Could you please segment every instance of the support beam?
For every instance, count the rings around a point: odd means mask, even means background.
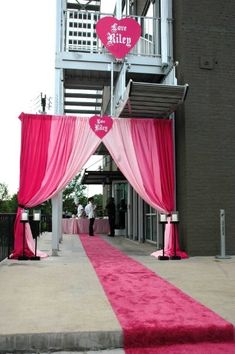
[[[58,193],[57,195],[52,198],[52,256],[58,256],[59,247],[59,243],[62,239],[62,222],[61,207],[62,193]]]
[[[168,66],[168,45],[169,41],[168,24],[168,15],[169,1],[171,0],[160,0],[161,8],[161,52],[162,64],[162,68],[164,68]]]

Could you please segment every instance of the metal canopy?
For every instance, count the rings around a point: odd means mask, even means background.
[[[188,88],[188,84],[182,85],[169,85],[153,83],[141,82],[135,82],[130,80],[128,84],[122,100],[119,104],[116,110],[116,116],[122,118],[166,118],[177,109],[178,106],[183,103],[186,97],[187,92]]]
[[[126,180],[125,176],[119,171],[97,171],[85,170],[81,180],[81,184],[87,185],[92,184],[101,184],[103,185],[112,184],[113,181],[122,181]]]

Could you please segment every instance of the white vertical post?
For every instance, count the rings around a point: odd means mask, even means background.
[[[60,192],[52,198],[52,255],[57,257],[59,248],[59,243],[62,239],[62,192]],[[61,77],[63,73],[62,69],[56,65],[55,72],[55,114],[63,114],[63,86],[62,82]],[[57,15],[56,19],[57,23],[56,32],[56,55],[58,56],[62,49],[61,46],[61,36],[63,36],[61,23],[62,19],[62,9],[65,3],[61,0],[57,0]]]
[[[230,258],[232,257],[226,256],[225,236],[225,211],[224,209],[220,209],[220,240],[221,254],[215,257],[217,258],[224,259]]]
[[[168,34],[168,23],[167,21],[168,17],[168,13],[169,1],[172,1],[170,0],[160,0],[161,22],[161,51],[162,65],[163,67],[168,65],[168,39],[169,41]]]
[[[111,63],[111,67],[110,65],[111,71],[111,83],[110,92],[111,90],[110,95],[110,112],[111,118],[114,114],[114,65],[112,61]]]
[[[225,256],[225,212],[222,208],[220,211],[220,229],[221,245],[221,256]]]
[[[116,3],[116,17],[117,19],[121,19],[122,15],[122,0],[117,0]]]

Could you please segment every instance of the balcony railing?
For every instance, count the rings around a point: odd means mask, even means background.
[[[104,47],[98,37],[97,37],[95,28],[98,20],[103,17],[112,15],[97,12],[75,11],[67,10],[64,14],[64,36],[62,45],[63,51],[67,52],[71,51],[75,51],[87,53],[94,53],[99,54],[109,52]],[[140,24],[142,30],[140,39],[136,45],[129,54],[137,56],[147,56],[154,57],[161,56],[161,19],[157,18],[140,16],[130,16],[133,18]],[[168,18],[168,25],[167,36],[170,41],[170,36],[172,21]],[[168,44],[168,57],[171,57],[170,48]]]
[[[1,261],[5,258],[9,257],[9,256],[13,250],[14,244],[14,225],[16,214],[9,214],[3,213],[5,214],[0,214],[0,261]]]

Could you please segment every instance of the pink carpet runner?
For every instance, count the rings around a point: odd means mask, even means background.
[[[227,342],[234,341],[234,328],[232,324],[226,321],[212,311],[196,301],[168,282],[157,275],[153,272],[120,251],[98,236],[90,237],[88,235],[82,234],[80,238],[86,253],[90,260],[93,266],[116,315],[123,329],[124,341],[124,347],[127,354],[143,354],[164,353],[186,353],[182,348],[182,344],[198,344],[193,348],[199,347],[201,342],[210,342],[206,345],[214,345],[212,343]],[[170,351],[173,345],[181,345],[180,351]],[[224,343],[229,346],[234,345],[234,343]],[[188,352],[193,353],[190,348]],[[209,350],[204,353],[210,353]]]

